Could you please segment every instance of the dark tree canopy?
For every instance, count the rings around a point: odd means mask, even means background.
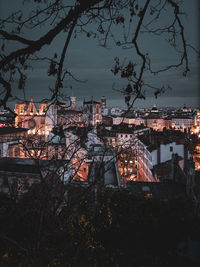
[[[17,86],[19,90],[25,90],[28,77],[28,71],[37,63],[41,61],[47,61],[49,65],[46,75],[55,77],[55,82],[53,88],[50,88],[51,92],[50,100],[57,100],[62,96],[64,80],[69,78],[77,79],[65,64],[65,58],[70,41],[79,34],[83,34],[88,38],[98,38],[100,45],[107,47],[111,40],[115,45],[127,49],[132,49],[135,56],[127,60],[122,62],[116,57],[112,71],[114,75],[120,75],[121,78],[127,80],[127,85],[120,90],[125,96],[125,101],[129,105],[130,101],[139,98],[144,98],[144,89],[153,89],[156,97],[164,92],[167,88],[163,86],[156,88],[150,84],[146,83],[144,77],[145,71],[155,75],[173,68],[184,67],[183,75],[186,76],[189,71],[189,66],[188,49],[193,49],[198,53],[195,48],[191,46],[185,38],[184,25],[182,21],[184,14],[181,4],[182,1],[168,0],[145,0],[141,1],[135,0],[91,0],[87,1],[81,0],[23,0],[19,6],[19,10],[11,14],[6,18],[0,20],[0,34],[1,44],[0,67],[0,74],[1,94],[0,105],[6,108],[8,100],[12,99],[13,88]],[[153,70],[151,56],[143,48],[139,40],[144,32],[148,34],[150,39],[152,35],[164,37],[169,44],[173,46],[178,55],[178,61],[156,70]],[[63,42],[63,49],[55,52],[53,56],[46,57],[42,56],[44,50],[51,46],[56,37],[66,31],[66,38]],[[37,38],[28,38],[35,30],[37,33]],[[167,13],[169,20],[162,20]],[[136,64],[134,57],[139,58],[139,63]],[[26,10],[27,6],[31,10]]]
[[[0,235],[1,243],[0,262],[2,266],[96,266],[130,266],[187,266],[187,259],[178,252],[178,245],[187,240],[188,236],[192,240],[199,240],[199,218],[195,218],[191,213],[191,202],[189,199],[180,197],[170,199],[166,203],[157,199],[143,199],[137,198],[124,191],[119,192],[111,190],[107,190],[102,196],[95,213],[91,216],[91,203],[88,195],[79,192],[79,201],[78,205],[70,209],[65,208],[61,213],[53,216],[48,207],[44,207],[49,211],[44,213],[43,219],[43,227],[40,228],[41,213],[40,215],[41,204],[40,199],[33,198],[28,195],[23,199],[17,202],[0,194],[0,207],[1,211],[0,215],[0,219],[1,230]]]

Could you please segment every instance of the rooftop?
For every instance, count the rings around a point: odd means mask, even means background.
[[[42,169],[57,168],[55,167],[60,166],[64,163],[66,163],[66,161],[58,160],[57,161],[41,160],[37,161],[38,163],[37,165],[35,160],[31,159],[19,158],[0,158],[0,172],[6,172],[10,173],[11,172],[16,174],[17,173],[30,174],[39,175],[41,170]]]
[[[83,104],[85,105],[86,104],[99,104],[101,103],[93,100],[87,101],[84,100]]]
[[[180,168],[178,164],[179,161],[183,159],[182,157],[178,156],[176,158],[176,162],[175,162],[172,160],[171,160],[161,163],[158,164],[153,167],[153,171],[157,176],[160,181],[169,181],[175,179],[176,182],[184,184],[185,182],[185,176],[183,172]],[[172,178],[172,173],[175,176],[173,177]]]
[[[153,131],[149,134],[145,134],[141,135],[138,136],[139,140],[146,146],[148,147],[149,151],[151,151],[155,149],[161,144],[169,144],[173,142],[177,142],[175,143],[180,144],[186,143],[186,137],[184,133],[175,131],[166,130],[165,132],[159,132]]]
[[[83,112],[79,110],[69,109],[60,109],[59,111],[58,109],[58,114],[79,114]]]
[[[115,154],[113,147],[108,145],[96,144],[92,144],[94,145],[91,145],[89,152],[89,156],[114,156]]]
[[[28,129],[24,128],[7,127],[3,127],[1,128],[0,129],[0,135],[9,134],[14,134],[28,131]]]

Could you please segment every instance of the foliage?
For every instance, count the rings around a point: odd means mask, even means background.
[[[2,266],[96,266],[130,266],[186,266],[183,259],[177,253],[177,248],[179,243],[186,240],[193,232],[194,225],[199,224],[199,219],[194,219],[191,210],[191,203],[189,199],[181,198],[171,199],[165,203],[157,199],[146,199],[136,198],[125,191],[120,192],[117,190],[106,190],[101,196],[98,205],[92,204],[92,192],[85,194],[82,192],[79,199],[80,201],[79,205],[71,209],[64,208],[60,214],[54,215],[50,212],[41,213],[43,208],[41,203],[28,196],[16,202],[16,201],[5,196],[1,195],[0,217],[1,227],[1,260]]]

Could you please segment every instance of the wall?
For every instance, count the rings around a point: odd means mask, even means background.
[[[176,154],[176,153],[183,158],[184,158],[184,144],[177,144],[174,142],[167,144],[161,144],[160,147],[160,163],[162,163],[172,159],[172,154]],[[152,158],[152,162],[153,166],[158,164],[158,155],[157,149],[156,149],[151,152]],[[173,149],[171,150],[170,151],[170,146]],[[188,159],[189,157],[189,152],[188,154]]]

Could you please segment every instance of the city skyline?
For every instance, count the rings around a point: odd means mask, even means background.
[[[145,99],[137,99],[135,103],[132,108],[144,108],[151,109],[155,104],[157,108],[182,108],[185,106],[188,108],[194,109],[198,109],[200,108],[200,104],[197,98],[195,97],[170,97],[164,96],[166,97],[161,97],[156,99],[155,97],[148,97]],[[106,102],[107,108],[118,107],[122,109],[128,109],[128,107],[124,101],[124,99],[115,99],[106,97]],[[99,102],[101,101],[101,97],[103,97],[103,95],[99,96],[79,96],[78,97],[73,94],[74,95],[71,95],[76,97],[76,107],[80,108],[83,106],[83,102],[93,100]],[[20,100],[13,101],[10,103],[10,107],[13,111],[14,109],[15,103],[19,102],[29,102],[31,98],[32,98],[35,104],[37,105],[41,102],[47,98],[44,97],[43,99],[32,96],[28,97],[24,100],[18,101]],[[67,105],[70,104],[70,96],[62,102],[66,103]]]

